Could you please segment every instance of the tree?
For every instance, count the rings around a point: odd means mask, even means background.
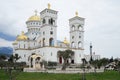
[[[14,55],[11,55],[8,60],[10,62],[14,62]]]
[[[5,60],[8,58],[4,55],[0,55],[0,64],[1,70],[4,66]]]
[[[5,63],[6,70],[5,70],[7,75],[9,76],[9,80],[16,80],[16,76],[20,73],[25,65],[25,63],[21,62],[23,63],[16,62],[19,58],[20,60],[20,56],[17,54],[13,55],[11,55],[10,58],[9,58],[7,63]]]
[[[64,51],[58,51],[57,54],[58,52],[58,57],[62,57],[64,61],[63,65],[62,70],[65,70],[67,66],[68,65],[67,60],[73,56],[74,55],[74,51],[70,50],[66,50]]]
[[[100,61],[97,60],[93,60],[91,63],[91,64],[94,68],[94,72],[96,73],[96,70],[98,66],[98,62]]]
[[[10,62],[15,62],[19,59],[22,58],[17,54],[13,55],[12,54],[8,60]]]
[[[119,74],[120,72],[120,61],[119,61],[117,66],[118,68]]]
[[[112,56],[109,60],[109,64],[110,63],[114,61]]]
[[[105,66],[109,63],[109,59],[107,58],[104,58],[100,59],[102,65],[105,69]]]
[[[4,55],[0,55],[0,61],[3,61],[7,59],[8,58]]]
[[[15,63],[17,60],[21,58],[18,54],[16,54],[15,53],[14,58]]]

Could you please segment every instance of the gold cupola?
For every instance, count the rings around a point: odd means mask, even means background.
[[[21,36],[20,34],[17,38],[17,40],[27,40],[28,38],[24,33],[24,31],[22,31]]]
[[[66,36],[63,42],[65,44],[69,44],[68,39],[67,41]]]
[[[26,21],[40,21],[40,16],[37,15],[37,10],[35,10],[35,15],[34,15],[27,19],[29,20]]]

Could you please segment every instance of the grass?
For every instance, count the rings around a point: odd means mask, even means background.
[[[17,76],[17,80],[81,80],[82,74],[55,74],[51,73],[53,74],[45,73],[34,72],[32,73],[23,72]],[[96,73],[98,74],[90,73],[86,74],[86,80],[120,80],[120,73],[119,73],[116,71],[107,71],[103,73]],[[8,80],[9,78],[2,69],[1,71],[0,69],[0,80]]]

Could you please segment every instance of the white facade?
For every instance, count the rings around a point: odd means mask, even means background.
[[[66,43],[68,42],[67,40],[63,41],[58,41],[57,38],[57,14],[58,12],[54,10],[47,8],[40,12],[40,16],[37,15],[37,13],[29,18],[27,22],[26,23],[28,31],[25,33],[23,33],[17,37],[16,41],[13,43],[14,49],[14,53],[16,53],[22,57],[18,60],[24,62],[29,63],[29,57],[34,53],[38,54],[43,57],[41,58],[46,61],[57,62],[62,64],[63,62],[63,60],[62,62],[58,56],[57,58],[57,52],[60,50],[64,50],[69,49],[75,52],[73,57],[69,63],[78,64],[82,63],[80,59],[84,57],[84,18],[82,18],[77,15],[69,20],[70,32],[70,43]]]
[[[95,60],[100,60],[100,55],[92,54],[92,59]],[[91,57],[90,55],[84,55],[84,58],[87,59],[85,60],[89,62]]]

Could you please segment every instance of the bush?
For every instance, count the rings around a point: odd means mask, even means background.
[[[57,66],[57,62],[50,62],[49,60],[48,65],[49,66]]]

